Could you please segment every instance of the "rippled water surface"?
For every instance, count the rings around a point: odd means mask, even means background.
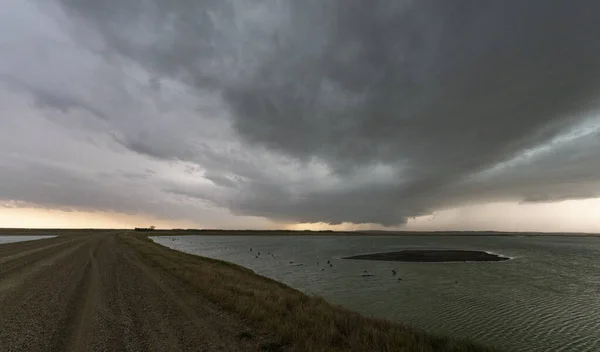
[[[468,338],[510,351],[600,351],[600,238],[556,236],[524,237],[420,236],[322,236],[183,236],[153,238],[156,242],[187,252],[228,261],[248,267],[260,274],[273,278],[308,293],[316,294],[364,314],[381,317],[422,327],[430,331]],[[512,257],[509,261],[481,263],[404,263],[346,260],[341,257],[359,254],[399,250],[408,248],[442,248],[484,250]],[[375,276],[363,277],[364,271]],[[393,277],[391,269],[396,269],[397,275]]]
[[[0,233],[0,244],[10,243],[17,242],[27,241],[41,239],[54,237],[56,236],[19,236],[1,235]]]

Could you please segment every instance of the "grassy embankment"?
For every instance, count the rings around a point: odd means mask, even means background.
[[[306,295],[281,283],[261,276],[248,269],[226,262],[182,253],[159,245],[148,239],[145,235],[129,233],[120,235],[121,240],[134,247],[147,262],[156,267],[162,267],[194,288],[209,300],[226,309],[239,314],[257,326],[271,331],[280,338],[282,346],[288,346],[295,351],[438,351],[475,352],[493,350],[467,341],[429,334],[421,330],[383,320],[365,317],[359,314],[331,304],[320,298]],[[274,346],[273,350],[279,350]]]

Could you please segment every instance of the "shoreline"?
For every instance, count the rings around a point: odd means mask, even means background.
[[[161,267],[169,268],[170,273],[185,281],[214,303],[243,317],[259,328],[274,332],[287,347],[299,351],[360,351],[375,350],[398,351],[494,351],[496,350],[467,340],[438,335],[398,323],[364,316],[360,314],[330,303],[319,297],[310,296],[282,283],[260,275],[250,269],[228,262],[185,253],[161,245],[148,238],[149,233],[137,234],[120,234],[120,239],[137,250],[146,259]]]
[[[225,351],[238,352],[264,350],[284,352],[288,349],[272,349],[278,341],[272,332],[251,327],[238,315],[212,303],[194,289],[171,274],[167,268],[149,265],[134,248],[119,240],[120,232],[86,233],[58,233],[56,237],[0,245],[0,351],[119,351],[123,350],[156,352],[169,351]]]
[[[319,297],[307,295],[282,283],[260,275],[247,268],[227,262],[184,253],[155,243],[144,234],[131,231],[46,231],[57,237],[0,245],[0,350],[54,350],[59,351],[120,350],[125,340],[132,350],[165,351],[176,349],[214,351],[265,351],[280,352],[303,351],[349,351],[490,352],[496,350],[468,340],[440,335],[402,324],[366,316],[330,303]]]
[[[524,237],[528,238],[535,237],[579,237],[600,238],[600,233],[575,233],[553,232],[507,232],[485,231],[335,231],[325,230],[321,231],[303,230],[223,230],[201,229],[177,229],[165,230],[159,229],[152,232],[139,232],[154,236],[191,236],[195,235],[200,236],[360,236],[383,237],[409,237],[413,236],[466,237]]]

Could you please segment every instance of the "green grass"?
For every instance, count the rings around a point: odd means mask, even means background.
[[[476,352],[493,350],[467,341],[431,334],[418,329],[380,319],[365,317],[357,313],[329,303],[319,297],[309,296],[281,283],[261,276],[246,268],[222,261],[181,253],[156,244],[143,235],[126,233],[118,236],[125,242],[137,250],[144,260],[156,267],[161,267],[181,279],[211,301],[227,310],[237,313],[258,327],[270,331],[280,338],[278,345],[286,345],[294,351],[415,351],[423,352],[434,351]]]

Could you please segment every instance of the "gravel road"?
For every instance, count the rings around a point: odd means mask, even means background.
[[[256,351],[269,342],[269,337],[253,330],[239,317],[224,311],[208,302],[187,286],[161,269],[149,266],[129,247],[118,239],[115,233],[93,235],[63,236],[41,240],[0,245],[0,351],[214,351]]]

